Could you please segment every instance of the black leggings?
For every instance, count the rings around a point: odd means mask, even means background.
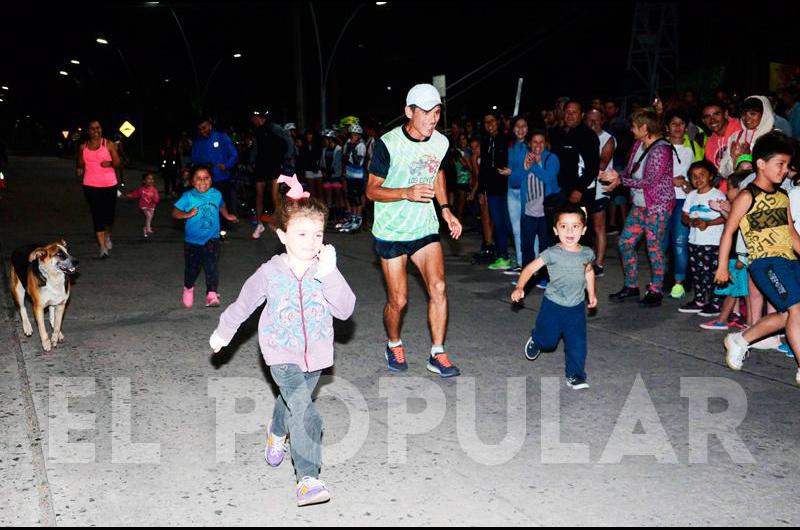
[[[193,288],[202,268],[205,272],[207,292],[217,292],[218,288],[219,278],[218,264],[220,244],[220,240],[216,238],[210,240],[204,245],[197,245],[185,242],[184,246],[185,264],[185,277],[184,286],[188,289]]]
[[[103,232],[108,227],[113,225],[115,218],[115,211],[117,196],[117,186],[101,188],[97,187],[83,186],[85,196],[89,205],[92,217],[95,232]]]

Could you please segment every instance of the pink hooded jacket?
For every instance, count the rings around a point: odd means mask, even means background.
[[[318,265],[314,263],[300,279],[296,277],[286,262],[286,254],[280,254],[261,266],[245,283],[236,301],[222,313],[216,333],[226,341],[232,339],[241,324],[262,304],[266,304],[259,320],[258,331],[259,345],[267,365],[295,364],[305,372],[315,372],[332,366],[334,358],[333,339],[333,317],[344,321],[352,315],[355,303],[355,295],[337,268],[320,279],[314,278]]]

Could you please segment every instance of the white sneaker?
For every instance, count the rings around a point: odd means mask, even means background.
[[[109,250],[113,249],[113,245],[111,240],[110,237],[106,236],[105,241],[105,247],[108,251]]]
[[[729,368],[738,371],[742,369],[744,359],[746,358],[748,351],[748,346],[741,333],[733,333],[727,335],[724,340],[724,344],[727,352],[726,355],[726,363]]]
[[[800,385],[800,368],[798,368],[796,375],[796,384],[799,385]]]
[[[264,224],[258,223],[252,235],[251,236],[252,239],[256,240],[260,239],[260,238],[262,234],[265,230]]]
[[[774,350],[778,348],[781,344],[780,335],[774,335],[761,340],[761,341],[755,343],[750,346],[751,348],[759,350]]]
[[[305,476],[297,485],[296,493],[297,497],[297,505],[300,507],[327,502],[331,499],[331,495],[324,482],[318,479]]]

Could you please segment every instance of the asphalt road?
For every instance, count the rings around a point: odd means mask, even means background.
[[[510,277],[469,263],[480,242],[476,233],[445,245],[450,311],[447,348],[464,376],[443,381],[424,370],[429,343],[425,293],[414,271],[403,335],[411,368],[405,375],[389,375],[383,362],[383,282],[368,234],[331,234],[341,269],[359,298],[352,320],[337,325],[336,366],[322,381],[317,402],[325,423],[323,477],[334,496],[329,504],[300,509],[295,506],[292,464],[270,469],[263,460],[264,432],[275,396],[257,347],[256,315],[242,327],[232,347],[211,359],[207,341],[223,308],[234,299],[246,278],[279,249],[276,236],[251,242],[249,225],[242,225],[224,246],[220,263],[222,308],[185,310],[180,303],[183,268],[182,229],[170,219],[168,202],[157,207],[154,238],[142,240],[140,214],[134,203],[120,203],[111,259],[97,262],[88,210],[68,162],[57,159],[11,157],[8,188],[0,197],[0,252],[5,267],[15,245],[64,237],[82,263],[62,329],[67,341],[49,354],[42,351],[37,335],[25,337],[4,282],[0,362],[0,525],[125,525],[799,525],[796,489],[800,462],[800,393],[794,385],[795,362],[776,352],[754,352],[740,373],[725,368],[721,333],[700,330],[700,318],[681,314],[671,299],[658,309],[641,309],[634,304],[610,305],[606,296],[621,285],[621,273],[613,248],[606,276],[599,280],[600,309],[589,324],[588,391],[572,391],[564,385],[562,349],[529,363],[521,353],[541,300],[541,292],[531,292],[523,309],[510,305]]]

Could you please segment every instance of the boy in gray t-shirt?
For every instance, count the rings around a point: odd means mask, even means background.
[[[542,350],[554,351],[563,334],[565,343],[566,371],[567,385],[574,389],[588,388],[585,364],[587,345],[585,292],[588,291],[588,308],[592,309],[597,306],[594,271],[592,266],[595,256],[591,248],[581,246],[579,242],[587,228],[586,213],[578,205],[566,204],[556,212],[554,230],[559,240],[558,244],[542,252],[540,256],[524,268],[511,297],[513,302],[519,303],[525,296],[524,287],[531,277],[543,267],[547,267],[550,279],[536,323],[526,344],[525,355],[531,362],[537,358]]]

